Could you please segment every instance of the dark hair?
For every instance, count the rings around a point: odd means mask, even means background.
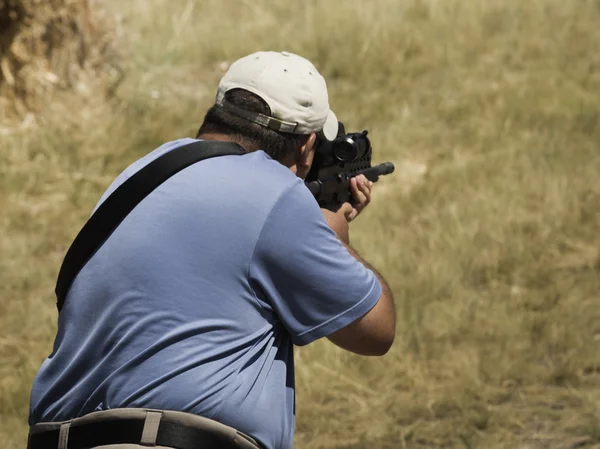
[[[230,135],[245,143],[262,150],[275,160],[280,161],[304,144],[308,136],[281,132],[265,127],[233,113],[219,105],[213,105],[208,111],[200,128],[197,135],[208,133],[217,133]],[[245,110],[271,116],[271,109],[266,102],[258,96],[248,91],[241,89],[233,89],[225,93],[225,100]]]

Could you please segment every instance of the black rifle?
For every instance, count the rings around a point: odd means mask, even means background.
[[[350,187],[350,179],[361,174],[371,181],[377,182],[380,176],[390,174],[395,170],[392,162],[386,162],[376,166],[371,165],[372,148],[366,130],[361,133],[345,133],[344,125],[339,121],[339,129],[337,138],[333,141],[328,141],[324,139],[319,139],[312,166],[305,180],[305,184],[315,197],[321,207],[334,210],[345,202],[353,203]]]

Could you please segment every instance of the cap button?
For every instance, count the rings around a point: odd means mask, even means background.
[[[286,51],[282,51],[281,54],[282,55],[288,57],[292,55],[290,53]]]

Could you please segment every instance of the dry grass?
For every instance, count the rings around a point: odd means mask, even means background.
[[[65,97],[19,129],[3,129],[0,161],[0,289],[0,446],[10,449],[24,446],[29,388],[36,369],[51,348],[56,319],[52,287],[64,250],[116,172],[163,141],[194,133],[228,62],[257,49],[287,49],[311,58],[329,80],[332,105],[349,129],[370,129],[378,159],[398,162],[398,172],[378,186],[372,209],[353,226],[354,245],[388,277],[396,294],[399,322],[397,343],[388,355],[382,359],[358,358],[322,341],[297,351],[297,448],[600,448],[600,48],[600,5],[597,1],[521,0],[413,0],[335,1],[135,0],[111,4],[121,16],[129,51],[127,76],[111,103],[95,97]]]
[[[96,90],[110,91],[120,78],[116,57],[117,53],[112,44],[116,29],[109,15],[92,0],[0,0],[0,120],[24,116],[28,111],[41,109],[42,105],[52,100],[53,93],[57,90],[69,90],[73,92],[85,92]]]

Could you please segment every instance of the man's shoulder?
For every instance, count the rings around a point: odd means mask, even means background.
[[[153,161],[175,149],[179,148],[192,143],[196,141],[196,139],[188,138],[182,138],[164,143],[149,153],[148,153],[135,161],[124,170],[120,177],[128,178],[134,175],[134,174]]]
[[[295,175],[289,168],[274,160],[265,151],[257,150],[246,154],[215,157],[199,163],[186,175],[189,180],[197,185],[204,185],[208,184],[226,193],[235,193],[244,196],[251,196],[256,201],[266,200],[267,202],[280,195],[294,185],[303,185],[302,180]]]
[[[193,142],[195,141],[195,139],[187,138],[184,138],[164,143],[149,153],[136,160],[124,169],[114,180],[108,187],[96,205],[95,209],[122,184],[129,178],[153,161],[163,155],[175,149]]]
[[[271,158],[264,151],[260,150],[239,156],[235,155],[211,158],[196,165],[196,170],[203,172],[205,176],[195,178],[198,182],[207,181],[207,171],[209,174],[208,178],[226,178],[233,184],[244,188],[251,189],[267,184],[270,191],[274,193],[299,180],[289,169]],[[122,171],[104,193],[96,206],[97,207],[124,182],[133,176],[144,167],[165,154],[184,146],[199,141],[192,138],[181,138],[163,144],[135,161]]]

